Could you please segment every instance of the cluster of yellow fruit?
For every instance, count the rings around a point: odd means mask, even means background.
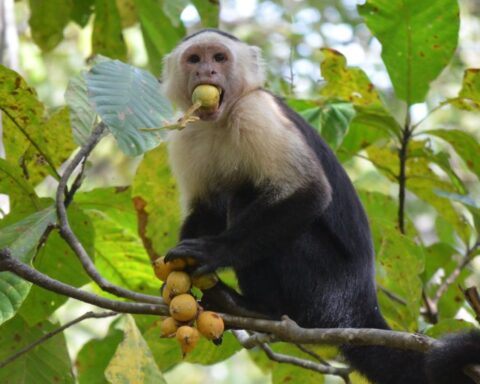
[[[192,351],[198,342],[201,334],[209,340],[218,341],[222,336],[224,329],[223,319],[216,312],[205,311],[198,305],[197,301],[191,293],[192,285],[202,290],[212,288],[218,281],[217,276],[213,273],[200,276],[191,277],[184,269],[189,265],[194,265],[193,260],[189,260],[188,263],[181,259],[166,263],[163,257],[156,260],[153,264],[155,273],[158,278],[165,282],[162,288],[162,296],[164,300],[169,306],[170,316],[163,320],[161,327],[162,337],[176,337],[180,345],[184,355]]]

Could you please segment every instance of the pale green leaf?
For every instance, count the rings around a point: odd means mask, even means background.
[[[83,145],[92,132],[97,116],[88,98],[88,94],[86,80],[86,71],[82,71],[70,80],[65,93],[65,99],[70,109],[70,116],[73,138],[78,145]]]
[[[161,93],[159,83],[150,73],[117,61],[105,61],[94,66],[87,75],[87,84],[89,91],[89,97],[97,112],[108,126],[117,140],[121,150],[129,156],[139,155],[156,146],[162,141],[161,134],[166,135],[163,131],[150,132],[140,131],[144,128],[159,128],[174,117],[170,103]]]
[[[110,384],[130,384],[134,383],[151,384],[167,384],[153,357],[152,353],[149,348],[138,329],[133,318],[129,315],[125,316],[124,334],[124,338],[118,347],[105,372],[105,376]]]

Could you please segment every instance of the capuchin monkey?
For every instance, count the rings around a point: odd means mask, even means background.
[[[166,260],[193,257],[199,266],[195,272],[201,274],[232,266],[238,279],[241,295],[223,285],[232,300],[240,306],[276,319],[285,314],[305,328],[348,327],[390,329],[380,313],[376,295],[373,246],[367,217],[349,178],[332,151],[314,130],[281,100],[264,89],[265,75],[260,51],[219,30],[207,29],[186,37],[166,58],[162,81],[167,96],[184,111],[192,106],[192,93],[196,86],[206,84],[213,85],[222,91],[218,108],[198,111],[200,120],[172,133],[169,139],[170,162],[179,187],[185,219],[182,225],[179,244],[167,253]],[[468,364],[480,363],[480,332],[445,337],[441,345],[426,353],[376,346],[342,346],[341,350],[352,366],[374,383],[389,384],[474,384],[461,370]]]

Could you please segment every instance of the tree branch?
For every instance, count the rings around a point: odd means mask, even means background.
[[[96,319],[109,317],[114,316],[118,314],[117,312],[106,312],[96,313],[90,311],[75,319],[59,327],[53,331],[46,334],[41,337],[32,343],[24,347],[17,352],[6,359],[0,362],[0,369],[11,363],[17,359],[30,351],[40,344],[60,333],[66,329],[86,319],[94,318]]]
[[[385,346],[407,350],[412,350],[424,352],[433,347],[437,342],[436,340],[426,336],[418,334],[412,334],[404,332],[376,329],[354,328],[302,328],[289,318],[284,316],[281,321],[277,321],[239,317],[226,314],[220,314],[229,327],[248,330],[268,334],[264,336],[256,336],[261,342],[281,341],[304,344],[315,344],[340,345],[346,344],[353,345],[370,345]]]
[[[81,243],[74,233],[69,224],[66,209],[67,204],[72,200],[73,196],[72,192],[80,186],[80,180],[76,181],[70,192],[66,197],[64,191],[67,191],[67,184],[70,177],[79,164],[86,159],[96,145],[100,140],[107,126],[102,122],[97,125],[89,138],[84,145],[75,156],[66,168],[60,180],[57,188],[56,199],[57,216],[59,221],[59,230],[60,234],[77,256],[86,272],[98,285],[103,290],[117,296],[126,298],[140,302],[156,304],[162,304],[163,302],[161,298],[154,296],[138,293],[115,285],[110,282],[100,275],[90,257]]]
[[[159,304],[121,302],[108,299],[79,289],[51,278],[26,264],[14,258],[7,249],[0,249],[0,271],[9,271],[26,280],[43,288],[56,293],[107,309],[122,313],[148,314],[163,315],[169,315],[168,308],[159,297]]]
[[[249,349],[258,346],[265,351],[266,355],[273,361],[295,365],[300,367],[324,374],[340,376],[346,383],[350,383],[348,375],[352,370],[349,368],[338,368],[330,365],[322,359],[320,358],[321,362],[317,363],[307,360],[283,354],[276,353],[266,344],[275,340],[269,335],[256,333],[252,335],[245,331],[233,330],[233,334],[244,348]],[[313,357],[318,360],[319,356],[313,353]],[[306,353],[312,356],[312,352],[308,349]],[[302,348],[304,352],[306,351]]]

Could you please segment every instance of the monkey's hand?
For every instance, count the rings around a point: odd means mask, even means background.
[[[203,238],[185,239],[180,242],[173,248],[169,250],[165,257],[165,262],[169,262],[176,259],[182,259],[193,258],[196,262],[192,272],[193,275],[201,275],[212,272],[219,268],[231,265],[229,261],[229,254],[225,246],[211,237],[201,237]]]

